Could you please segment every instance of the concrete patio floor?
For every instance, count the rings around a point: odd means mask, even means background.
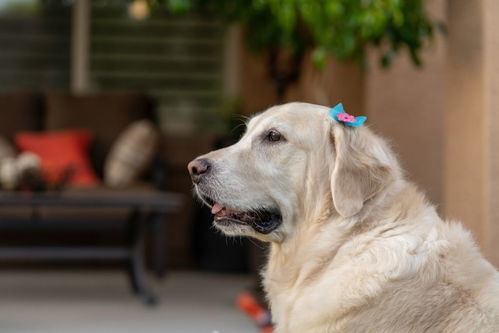
[[[0,333],[75,333],[90,332],[94,333],[135,332],[144,333],[163,332],[254,333],[258,331],[251,321],[238,311],[234,305],[235,298],[238,292],[250,284],[247,276],[224,275],[189,272],[173,272],[160,283],[153,286],[162,299],[156,308],[147,308],[129,292],[127,281],[123,273],[116,271],[51,271],[47,272],[31,271],[0,271]]]

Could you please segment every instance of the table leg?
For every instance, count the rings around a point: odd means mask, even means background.
[[[146,305],[154,305],[157,303],[157,299],[150,290],[147,283],[144,261],[145,240],[147,216],[142,216],[135,210],[129,220],[130,254],[128,265],[129,277],[132,289],[142,300]]]
[[[166,241],[166,224],[167,222],[165,214],[161,214],[157,212],[154,212],[151,217],[152,228],[153,234],[153,247],[154,245],[153,254],[154,268],[155,274],[158,278],[162,278],[165,276],[167,264]]]

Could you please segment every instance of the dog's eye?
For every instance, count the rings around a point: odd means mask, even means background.
[[[281,140],[282,138],[282,134],[275,130],[270,130],[267,134],[266,139],[271,142],[277,142]]]

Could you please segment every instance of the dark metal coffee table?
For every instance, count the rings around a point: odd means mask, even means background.
[[[144,252],[146,231],[149,226],[157,237],[164,237],[164,229],[166,222],[166,213],[172,212],[178,209],[181,203],[181,197],[177,194],[152,190],[118,191],[85,190],[80,191],[29,193],[0,191],[0,206],[11,207],[15,206],[32,210],[36,212],[37,208],[48,207],[86,207],[90,209],[97,207],[112,207],[131,208],[131,214],[126,222],[129,236],[129,243],[123,246],[47,247],[18,246],[14,247],[0,247],[0,260],[35,259],[89,260],[93,259],[110,260],[120,260],[125,262],[132,289],[146,304],[151,305],[156,303],[157,299],[149,288],[147,283],[144,264]],[[166,249],[162,240],[157,239],[154,243],[156,256],[155,260],[163,261]],[[36,219],[35,213],[32,219]]]

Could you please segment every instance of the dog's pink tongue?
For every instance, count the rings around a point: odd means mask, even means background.
[[[217,214],[219,212],[223,209],[225,208],[220,204],[219,203],[215,203],[212,207],[211,213],[213,214]]]

